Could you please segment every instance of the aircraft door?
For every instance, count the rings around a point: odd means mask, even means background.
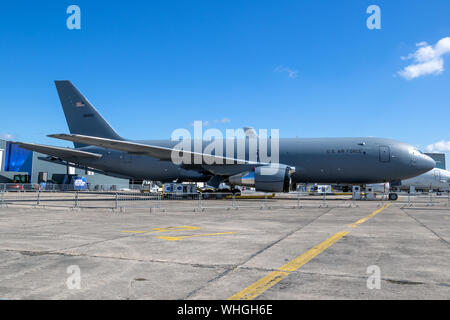
[[[439,182],[440,182],[441,178],[440,177],[440,172],[437,170],[436,169],[434,173],[435,177],[435,180]]]
[[[387,146],[380,146],[379,149],[379,161],[382,162],[389,162],[390,160],[390,148]]]

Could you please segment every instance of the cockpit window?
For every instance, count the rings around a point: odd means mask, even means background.
[[[410,148],[410,153],[414,155],[420,154],[424,154],[422,151],[417,148],[412,148],[411,150]]]

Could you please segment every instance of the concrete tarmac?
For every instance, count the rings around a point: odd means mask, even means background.
[[[358,202],[359,207],[341,206],[328,201],[328,207],[319,207],[321,201],[313,201],[314,205],[308,206],[308,200],[303,201],[305,207],[301,209],[276,208],[277,200],[273,200],[271,208],[246,208],[234,210],[216,208],[198,212],[177,211],[165,212],[154,210],[128,209],[124,212],[100,209],[78,210],[19,207],[0,208],[0,299],[270,299],[450,299],[450,208],[445,205],[405,207],[399,202],[382,207],[381,202],[365,201]]]

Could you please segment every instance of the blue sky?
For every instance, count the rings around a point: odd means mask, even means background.
[[[369,1],[357,0],[335,1],[120,1],[58,1],[2,2],[0,6],[0,107],[2,120],[0,135],[12,135],[16,140],[59,145],[66,143],[47,138],[45,134],[69,132],[52,80],[70,79],[122,136],[133,139],[169,138],[175,128],[186,128],[192,130],[191,123],[195,120],[209,121],[209,127],[221,129],[248,126],[259,128],[280,128],[280,137],[297,137],[376,136],[394,138],[423,148],[443,140],[441,150],[450,146],[448,123],[450,118],[450,55],[442,54],[443,67],[439,74],[422,75],[409,80],[398,73],[417,61],[405,58],[419,50],[418,43],[425,42],[433,49],[438,41],[450,36],[449,0],[419,1]],[[66,7],[76,3],[81,9],[81,30],[68,30],[66,26]],[[370,30],[366,27],[367,7],[376,3],[381,9],[381,30]]]

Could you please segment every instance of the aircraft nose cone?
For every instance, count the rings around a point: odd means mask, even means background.
[[[427,172],[435,168],[436,164],[436,162],[430,157],[426,155],[422,154],[420,158],[418,160],[416,165],[417,169],[422,170],[424,171],[422,172]]]

